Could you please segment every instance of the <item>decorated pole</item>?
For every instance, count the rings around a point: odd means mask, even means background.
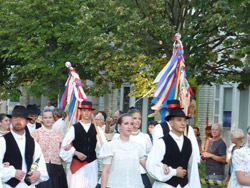
[[[70,73],[69,77],[65,85],[66,87],[60,103],[60,108],[64,108],[65,106],[65,111],[68,112],[68,120],[67,127],[71,126],[78,121],[79,121],[81,114],[79,109],[77,108],[81,106],[81,102],[85,100],[88,101],[87,97],[83,89],[82,84],[82,83],[79,76],[73,67],[72,67],[70,62],[66,62],[65,65],[68,69]],[[103,141],[98,128],[97,127],[93,114],[91,114],[91,117],[99,139],[101,144],[102,145],[103,145]]]
[[[150,109],[157,111],[150,115],[151,117],[155,115],[160,111],[161,118],[163,122],[167,112],[167,101],[177,99],[181,101],[181,104],[184,109],[184,113],[185,112],[187,116],[189,112],[190,99],[192,92],[191,88],[186,78],[185,62],[184,57],[184,53],[183,46],[181,40],[181,33],[176,33],[174,37],[173,51],[172,56],[168,63],[166,65],[160,72],[155,79],[154,82],[157,86],[155,91],[153,97],[152,103],[155,104]]]

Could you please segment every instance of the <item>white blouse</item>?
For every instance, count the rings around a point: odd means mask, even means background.
[[[149,154],[149,153],[152,147],[152,143],[150,138],[149,135],[141,132],[140,131],[138,135],[132,135],[130,136],[130,140],[140,144],[143,146],[144,150],[147,153],[145,154]],[[143,174],[147,173],[147,172],[140,164],[140,173]],[[116,133],[113,138],[114,139],[115,139],[119,138],[120,134]]]
[[[113,139],[112,141],[105,143],[101,149],[99,157],[103,159],[103,164],[111,164],[110,169],[108,177],[107,187],[114,188],[142,188],[144,187],[141,176],[139,168],[139,161],[145,159],[145,151],[141,145],[137,143],[130,140],[128,141],[123,141],[119,138],[117,139]]]
[[[232,159],[233,167],[234,167],[228,186],[228,188],[250,188],[250,186],[248,186],[240,185],[238,181],[236,176],[235,171],[244,171],[246,176],[250,176],[250,148],[248,145],[246,146],[234,151],[233,157]]]

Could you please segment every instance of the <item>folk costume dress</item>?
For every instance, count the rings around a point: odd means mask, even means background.
[[[0,138],[0,165],[4,162],[9,162],[11,166],[8,168],[4,168],[4,172],[1,178],[3,184],[3,188],[9,188],[13,187],[20,188],[35,188],[35,185],[39,184],[40,182],[47,181],[49,178],[46,167],[44,158],[40,147],[38,143],[31,137],[25,133],[23,135],[19,135],[12,131],[11,132]],[[27,173],[30,169],[31,164],[35,162],[39,158],[40,158],[37,171],[40,171],[40,176],[37,182],[31,185],[25,180],[25,176],[20,182],[15,178],[16,169],[20,169]]]
[[[137,143],[141,145],[146,153],[146,155],[149,154],[150,151],[152,147],[152,143],[150,138],[149,135],[141,132],[140,132],[136,135],[130,135],[130,140]],[[140,164],[140,172],[142,177],[143,183],[145,187],[151,187],[151,184],[148,177],[147,176],[147,172]],[[119,138],[120,134],[115,134],[113,138],[114,139],[115,139]]]
[[[194,163],[198,164],[194,157],[194,153],[192,151],[192,147],[191,143],[189,139],[183,135],[179,137],[171,132],[162,138],[158,140],[154,143],[149,155],[148,156],[146,166],[147,170],[152,177],[156,180],[153,185],[153,188],[175,188],[173,187],[182,188],[180,187],[189,188],[201,188],[198,171],[198,167],[194,168],[193,162]],[[187,174],[183,179],[176,177],[176,168],[179,166],[186,166]],[[167,174],[164,173],[163,168],[163,162],[169,166],[170,172]],[[176,160],[181,159],[183,160]]]
[[[67,184],[66,175],[63,168],[61,159],[59,156],[60,149],[63,138],[61,131],[57,131],[53,129],[46,129],[44,126],[40,128],[33,131],[32,136],[39,144],[42,150],[45,160],[48,172],[50,179],[47,181],[40,184],[41,188],[68,188]]]
[[[98,179],[98,166],[96,158],[96,143],[98,148],[100,148],[101,144],[96,132],[94,125],[90,123],[86,124],[82,123],[83,122],[79,122],[70,127],[63,140],[60,152],[60,157],[66,162],[71,164],[70,169],[67,174],[68,188],[93,188],[97,185]],[[78,151],[87,155],[86,160],[80,161],[74,154],[75,151]],[[71,143],[74,143],[70,150],[67,151],[62,148]],[[105,136],[102,132],[99,127],[98,128],[103,142],[106,142]]]
[[[140,172],[140,166],[139,161],[145,159],[146,155],[144,148],[139,144],[130,140],[128,141],[122,141],[119,136],[118,138],[104,144],[100,152],[100,156],[103,160],[103,164],[111,164],[108,177],[107,186],[109,188],[144,188]]]

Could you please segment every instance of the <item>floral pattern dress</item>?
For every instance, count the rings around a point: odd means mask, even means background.
[[[233,164],[234,169],[231,176],[228,186],[228,188],[250,188],[250,186],[248,186],[240,185],[238,181],[236,176],[235,171],[241,171],[245,172],[245,175],[250,177],[250,148],[249,146],[245,146],[240,149],[236,150],[234,153],[232,162]]]

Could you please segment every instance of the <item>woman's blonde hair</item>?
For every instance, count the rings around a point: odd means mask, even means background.
[[[244,138],[244,133],[242,129],[234,129],[236,130],[232,130],[230,134],[233,138],[241,140]]]

